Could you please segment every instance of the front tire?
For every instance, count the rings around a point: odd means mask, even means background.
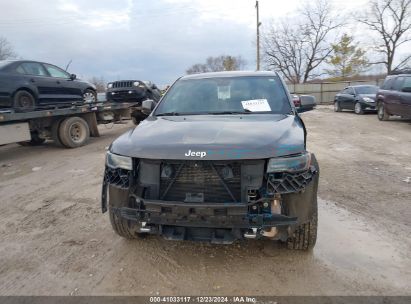
[[[356,102],[354,108],[354,112],[358,115],[360,115],[364,114],[364,111],[360,103],[358,102]]]
[[[379,120],[382,121],[386,121],[388,120],[390,116],[386,110],[383,102],[379,102],[378,105],[378,110],[377,115]]]
[[[138,232],[137,223],[129,221],[125,219],[120,216],[114,211],[113,207],[129,207],[133,208],[137,207],[133,203],[125,201],[117,202],[115,206],[112,206],[109,200],[109,209],[108,207],[110,221],[112,228],[116,234],[124,238],[129,239],[145,238],[149,234],[145,233]]]
[[[317,199],[315,199],[313,216],[308,223],[301,224],[299,227],[297,227],[292,236],[287,241],[287,248],[293,250],[311,250],[315,246],[317,238],[318,216],[318,212]]]
[[[334,104],[334,111],[337,112],[341,112],[342,110],[340,103],[337,101],[335,101]]]
[[[13,98],[13,105],[14,109],[27,111],[32,110],[35,108],[35,99],[33,95],[27,91],[23,90],[21,90],[16,92]]]
[[[112,209],[113,208],[109,208],[109,216],[112,227],[116,234],[127,239],[135,239],[140,236],[139,235],[133,231],[129,224],[128,220],[123,219],[116,214],[115,213]]]

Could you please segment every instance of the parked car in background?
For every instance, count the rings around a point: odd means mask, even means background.
[[[298,112],[302,112],[314,109],[316,105],[316,99],[314,96],[308,95],[301,95],[293,94],[292,97],[294,105]]]
[[[378,86],[372,85],[358,85],[354,86],[349,86],[344,89],[337,94],[334,99],[334,111],[339,112],[345,109],[349,110],[353,110],[357,114],[364,114],[365,111],[376,111],[376,101],[375,103],[376,95],[378,90]]]
[[[391,115],[396,115],[405,118],[411,118],[411,69],[406,69],[408,70],[394,71],[391,75],[387,76],[377,95],[378,120],[388,120]]]
[[[48,105],[54,105],[71,104],[74,102],[84,102],[91,103],[96,101],[96,89],[94,85],[88,82],[77,79],[75,74],[69,74],[64,70],[52,64],[40,62],[23,60],[6,60],[0,62],[0,107],[11,107],[20,110],[31,110],[37,107]]]

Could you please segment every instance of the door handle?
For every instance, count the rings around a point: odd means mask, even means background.
[[[57,84],[60,84],[60,81],[56,81]]]
[[[30,79],[30,82],[34,83],[36,81],[33,79],[34,78]]]

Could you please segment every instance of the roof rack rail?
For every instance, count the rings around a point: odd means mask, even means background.
[[[388,74],[392,75],[407,74],[411,74],[411,68],[406,67],[408,68],[399,69],[395,69]]]

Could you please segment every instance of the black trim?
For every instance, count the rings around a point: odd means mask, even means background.
[[[108,185],[105,175],[103,178],[102,190],[101,203],[102,214],[103,213],[107,212],[107,195]]]
[[[124,207],[112,209],[117,215],[127,220],[138,222],[146,222],[147,224],[164,225],[194,227],[227,228],[241,228],[248,229],[254,227],[259,229],[264,228],[293,225],[297,223],[297,217],[292,217],[280,214],[275,214],[271,215],[265,214],[249,214],[248,209],[248,204],[229,203],[225,204],[217,203],[196,203],[174,202],[155,200],[144,200],[137,198],[140,208],[128,208]]]

